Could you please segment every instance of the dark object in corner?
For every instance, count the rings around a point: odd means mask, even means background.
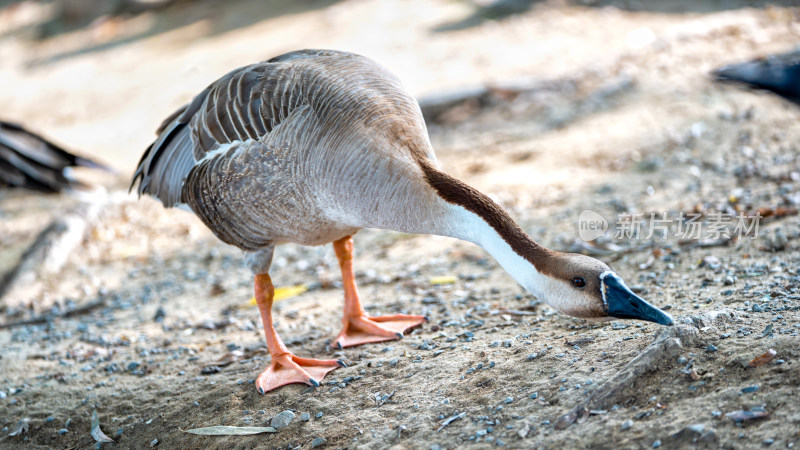
[[[776,55],[771,55],[751,61],[729,65],[716,70],[712,74],[716,81],[739,83],[755,88],[770,91],[800,106],[800,48],[792,52]]]
[[[70,178],[65,172],[68,167],[81,166],[113,171],[109,168],[86,158],[71,154],[62,148],[14,123],[0,121],[0,186],[20,187],[42,192],[53,193],[68,189],[84,189],[89,186],[81,182]]]

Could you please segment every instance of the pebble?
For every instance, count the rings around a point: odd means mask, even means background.
[[[539,395],[538,392],[535,392],[529,395],[531,396],[528,396],[532,399],[537,399]]]
[[[763,440],[763,444],[768,446],[773,444],[774,443],[774,439],[770,438]]]
[[[678,360],[676,361],[680,364],[686,364],[688,362],[687,358],[683,356],[679,356]]]
[[[318,438],[313,439],[311,445],[312,448],[320,447],[321,446],[325,444],[326,444],[327,440],[325,438],[321,437],[316,437]]]
[[[150,446],[151,448],[154,447],[159,443],[158,439],[154,439],[150,442]]]
[[[752,312],[762,312],[763,310],[761,306],[757,304],[753,304],[751,308]]]
[[[633,420],[629,419],[628,419],[621,424],[620,429],[623,431],[630,429],[633,425]]]
[[[301,414],[300,419],[304,422],[308,422],[310,419],[310,414],[306,412],[305,412]]]
[[[706,348],[706,350],[710,352],[714,352],[717,351],[717,347],[713,344],[709,344]]]
[[[509,404],[513,402],[513,397],[507,397],[504,399],[504,403],[506,404]]]
[[[661,446],[662,444],[661,440],[657,440],[653,442],[652,446],[653,448],[657,448]]]
[[[138,362],[134,361],[130,363],[126,367],[128,371],[131,372],[135,371],[141,364]]]
[[[318,419],[323,417],[324,413],[320,411],[321,412],[317,412],[315,416]]]
[[[69,432],[69,430],[65,428],[61,428],[63,429],[59,429],[58,432],[59,435],[63,435]]]
[[[274,416],[271,420],[270,426],[277,429],[285,427],[289,425],[292,420],[295,416],[294,412],[286,410]]]
[[[750,393],[758,391],[759,387],[759,385],[752,385],[741,389],[741,392],[744,393]]]

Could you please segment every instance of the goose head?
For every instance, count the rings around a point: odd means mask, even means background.
[[[551,252],[538,277],[535,294],[555,309],[567,315],[594,320],[633,319],[648,321],[664,325],[673,325],[673,318],[638,296],[625,284],[623,280],[604,263],[596,259],[584,255],[569,253]]]

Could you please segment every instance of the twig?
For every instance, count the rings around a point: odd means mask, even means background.
[[[4,323],[0,324],[0,329],[10,328],[20,326],[39,324],[43,324],[58,318],[66,318],[87,313],[94,309],[105,305],[106,304],[104,299],[99,299],[82,306],[72,309],[56,315],[41,315],[28,319]]]
[[[394,394],[395,394],[396,390],[394,391],[393,391],[389,394],[388,395],[383,397],[381,401],[378,405],[378,406],[382,406],[384,404],[390,399],[391,399]]]
[[[440,427],[437,429],[437,433],[443,429],[451,423],[456,420],[463,418],[466,414],[466,412],[461,412],[461,413],[453,415],[442,422]]]
[[[555,424],[556,430],[562,430],[568,427],[580,419],[589,415],[591,410],[604,410],[614,403],[627,390],[632,388],[636,380],[648,372],[655,371],[660,363],[677,355],[685,344],[690,343],[697,334],[697,329],[691,326],[680,325],[673,327],[661,329],[652,343],[639,355],[631,361],[618,373],[599,387],[584,401],[580,403],[568,413],[558,418]]]

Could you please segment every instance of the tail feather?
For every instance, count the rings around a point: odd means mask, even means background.
[[[25,188],[42,192],[57,192],[70,189],[87,189],[91,186],[67,176],[66,169],[77,166],[89,167],[114,172],[111,168],[87,158],[74,155],[48,140],[27,130],[18,124],[0,121],[0,185]]]

